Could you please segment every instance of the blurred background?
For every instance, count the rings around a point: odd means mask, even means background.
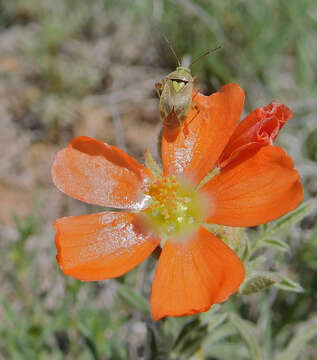
[[[294,281],[294,291],[288,292],[273,287],[251,296],[236,296],[225,304],[201,316],[176,320],[168,319],[154,324],[149,313],[148,301],[155,262],[150,259],[132,272],[118,279],[95,283],[85,283],[66,277],[59,271],[55,258],[56,253],[52,223],[57,217],[97,212],[97,208],[69,198],[54,187],[50,177],[50,168],[55,153],[77,135],[86,135],[121,147],[141,161],[146,146],[155,153],[160,125],[157,96],[153,86],[177,66],[164,38],[166,35],[180,58],[194,59],[207,50],[221,45],[222,49],[204,58],[193,66],[193,74],[197,76],[197,85],[205,95],[215,91],[223,84],[234,81],[240,84],[246,91],[245,113],[274,100],[287,104],[295,115],[280,134],[278,141],[293,158],[302,177],[306,200],[317,201],[317,2],[313,0],[129,0],[0,0],[0,281],[0,359],[233,359],[317,359],[317,353],[317,273],[317,229],[316,208],[307,217],[300,216],[296,225],[284,228],[277,236],[281,248],[276,257],[270,249],[263,250],[265,269],[274,267]],[[231,323],[226,320],[227,311],[240,315]]]

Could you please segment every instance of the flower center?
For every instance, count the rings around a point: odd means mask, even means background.
[[[165,177],[161,176],[147,186],[144,192],[148,198],[147,208],[143,210],[146,220],[151,228],[155,230],[158,234],[164,240],[171,237],[176,238],[189,233],[195,229],[201,222],[204,211],[204,202],[200,194],[195,191],[194,187],[181,182],[174,176]]]

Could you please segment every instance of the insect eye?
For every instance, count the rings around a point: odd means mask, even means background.
[[[181,79],[170,79],[174,82],[179,83],[183,83],[185,86],[189,81]]]

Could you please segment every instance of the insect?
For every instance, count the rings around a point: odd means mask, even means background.
[[[220,46],[204,53],[191,63],[189,67],[181,66],[180,62],[173,48],[170,45],[170,48],[178,62],[178,66],[175,71],[171,72],[161,83],[156,83],[155,86],[160,100],[159,107],[161,120],[164,126],[172,132],[177,132],[185,120],[192,105],[196,107],[198,114],[199,110],[196,104],[193,104],[193,97],[195,77],[192,76],[190,67],[203,57],[221,48]]]

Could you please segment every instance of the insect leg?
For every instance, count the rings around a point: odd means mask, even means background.
[[[195,97],[196,97],[200,90],[199,88],[195,89],[194,90],[194,96],[193,94],[192,99],[193,101]]]
[[[159,133],[157,145],[157,149],[161,163],[162,163],[162,152],[161,154],[162,149],[161,151],[162,144],[163,128],[161,128]]]
[[[196,113],[188,123],[185,123],[185,125],[186,129],[184,130],[188,131],[188,126],[199,114],[201,110],[200,109],[197,104],[196,105],[193,101],[192,104],[194,105],[191,105],[195,108],[196,112]]]
[[[155,89],[159,98],[161,97],[162,89],[163,89],[163,85],[161,83],[157,82],[156,84],[155,82]]]

